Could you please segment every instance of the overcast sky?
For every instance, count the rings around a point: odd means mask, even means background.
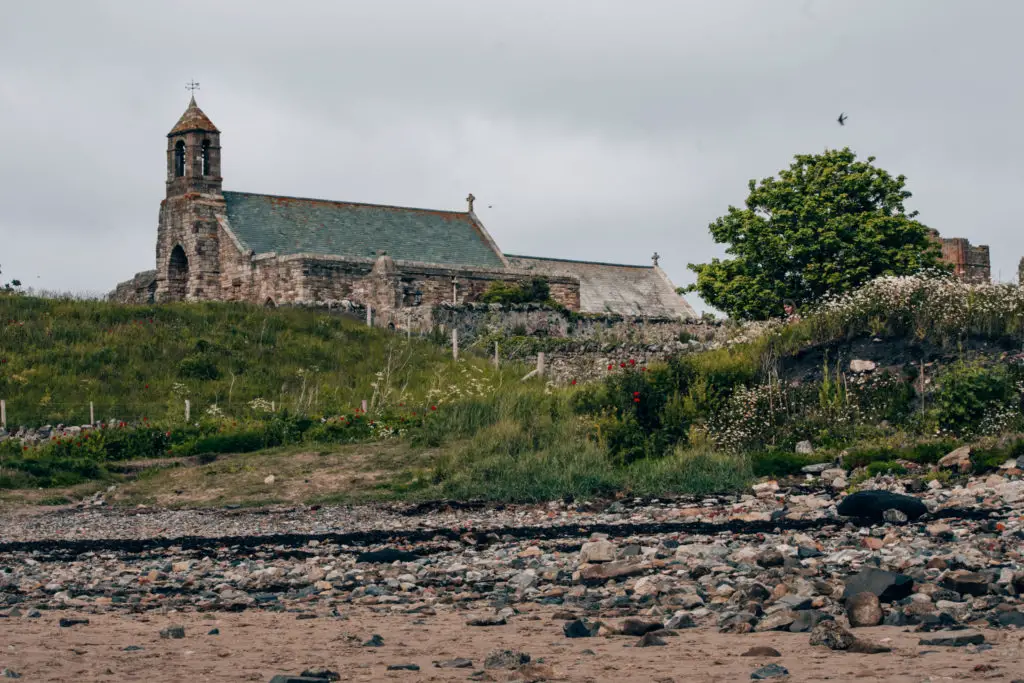
[[[909,208],[942,234],[992,246],[993,274],[1012,280],[1024,243],[1018,199],[1024,186],[1024,39],[1024,2],[948,0],[362,0],[45,1],[4,2],[0,29],[0,278],[16,277],[37,288],[103,293],[138,271],[154,267],[158,203],[164,195],[166,136],[188,103],[187,80],[202,83],[196,100],[222,132],[224,189],[459,210],[471,191],[485,225],[506,253],[645,264],[656,249],[668,274],[681,286],[694,281],[686,265],[723,253],[708,235],[707,224],[746,197],[746,182],[788,167],[794,154],[846,146],[908,180]],[[841,111],[850,117],[844,128],[834,121]]]

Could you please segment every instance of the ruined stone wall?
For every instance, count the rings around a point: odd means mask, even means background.
[[[616,343],[635,341],[643,343],[660,343],[684,337],[709,338],[715,336],[722,323],[697,319],[683,321],[673,318],[649,318],[604,314],[580,314],[572,311],[552,308],[536,304],[525,304],[506,306],[495,304],[470,304],[457,305],[443,304],[433,308],[431,322],[432,326],[443,326],[447,331],[457,327],[461,338],[469,340],[491,335],[540,337]]]
[[[968,282],[975,283],[986,283],[991,281],[991,271],[989,247],[985,245],[972,245],[966,238],[941,238],[942,260],[952,265],[956,276]]]
[[[114,291],[109,294],[107,298],[111,302],[126,304],[142,304],[151,303],[155,300],[156,282],[156,270],[149,270],[138,273],[130,280],[118,284]]]
[[[557,383],[594,379],[606,375],[610,364],[615,371],[622,364],[643,366],[681,354],[719,346],[738,334],[737,330],[719,322],[696,319],[684,321],[672,318],[646,318],[604,314],[582,314],[531,304],[507,306],[479,304],[449,305],[433,307],[430,318],[422,320],[423,328],[435,330],[449,339],[452,330],[457,329],[461,347],[492,354],[494,342],[498,342],[500,358],[534,365],[539,351],[544,351],[548,377]]]

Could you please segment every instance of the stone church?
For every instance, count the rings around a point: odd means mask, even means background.
[[[541,276],[548,280],[552,298],[573,311],[678,319],[697,317],[653,257],[653,265],[621,265],[504,254],[474,212],[471,194],[465,211],[425,209],[226,191],[222,189],[220,132],[193,99],[167,136],[166,198],[160,204],[155,267],[118,286],[111,298],[126,302],[198,300],[246,301],[270,306],[343,302],[372,306],[380,322],[407,320],[417,311],[447,302],[474,302],[496,281],[511,283]]]

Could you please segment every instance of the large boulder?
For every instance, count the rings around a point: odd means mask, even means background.
[[[916,497],[879,490],[869,490],[856,492],[845,497],[837,507],[837,512],[842,516],[883,521],[885,510],[896,509],[903,513],[911,520],[919,518],[927,512],[927,508],[923,502]]]
[[[891,602],[905,598],[913,592],[914,580],[908,575],[891,572],[871,567],[866,567],[857,574],[847,578],[843,595],[843,600],[848,602],[857,595],[865,592],[872,593],[882,602]]]
[[[855,595],[848,600],[846,605],[849,622],[852,627],[864,627],[875,626],[881,623],[884,616],[880,604],[879,598],[871,592],[862,592]]]
[[[598,540],[589,542],[583,544],[580,553],[580,561],[586,563],[592,563],[611,562],[615,560],[616,556],[616,546],[612,543],[606,540]]]
[[[946,574],[943,578],[941,582],[942,587],[955,591],[963,595],[982,596],[989,592],[989,582],[987,577],[982,574],[965,570],[955,570]]]
[[[847,650],[855,643],[856,637],[851,633],[834,621],[822,621],[811,631],[809,642],[810,646],[823,646],[833,650]]]
[[[579,582],[585,585],[597,585],[605,583],[610,580],[626,578],[645,573],[651,566],[647,564],[638,564],[620,561],[606,563],[586,565],[579,570]]]
[[[971,455],[972,451],[970,445],[964,445],[952,451],[939,460],[938,464],[940,468],[956,469],[962,473],[966,473],[970,471],[972,467]]]

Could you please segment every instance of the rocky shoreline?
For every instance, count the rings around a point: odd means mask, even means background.
[[[548,637],[589,643],[614,638],[633,646],[674,645],[687,632],[741,640],[760,634],[798,635],[809,650],[891,658],[892,643],[860,634],[886,626],[914,636],[920,648],[950,648],[980,656],[1000,648],[1024,638],[1024,480],[1016,468],[908,494],[909,480],[881,476],[867,483],[873,488],[849,496],[821,483],[820,476],[756,485],[749,495],[666,501],[562,502],[531,506],[451,504],[215,510],[124,509],[104,506],[101,495],[83,507],[11,510],[0,522],[0,629],[7,630],[55,615],[91,622],[63,627],[88,630],[96,619],[212,615],[220,619],[255,612],[292,621],[318,620],[320,626],[366,613],[415,621],[432,620],[474,634],[526,625],[538,611],[555,624]],[[477,664],[475,680],[494,680],[530,669],[526,664],[492,670]],[[761,678],[797,677],[766,665]]]

